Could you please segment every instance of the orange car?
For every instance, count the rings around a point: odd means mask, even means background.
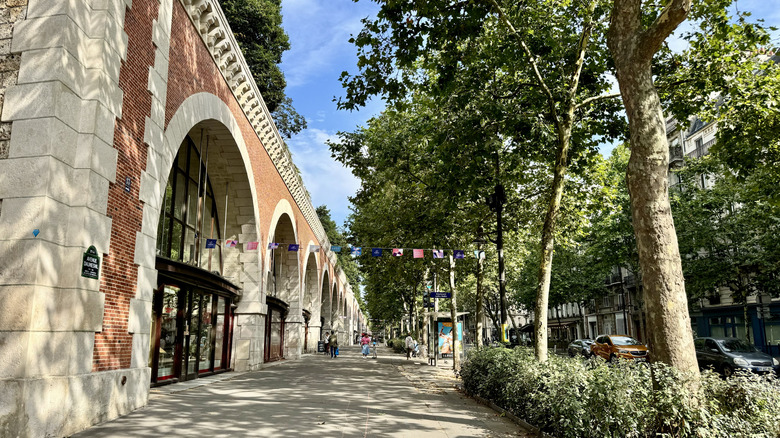
[[[621,358],[638,361],[646,361],[649,353],[647,347],[637,340],[625,335],[599,335],[591,346],[591,350],[592,354],[604,358],[605,360],[612,361],[617,358]]]

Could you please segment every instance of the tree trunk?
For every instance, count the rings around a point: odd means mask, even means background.
[[[698,372],[677,238],[672,217],[668,193],[668,146],[661,104],[653,82],[651,67],[652,58],[668,35],[684,20],[690,7],[690,0],[673,0],[667,5],[653,24],[645,30],[642,24],[641,2],[633,0],[615,0],[608,38],[608,44],[614,60],[621,94],[629,122],[631,154],[627,172],[627,183],[630,196],[633,223],[639,256],[651,354],[654,360],[666,363],[682,371]]]
[[[478,259],[477,281],[476,300],[476,325],[475,342],[477,347],[483,346],[483,340],[482,338],[484,314],[483,305],[483,297],[484,293],[482,284],[484,272],[484,265],[483,260],[480,256]],[[479,255],[481,256],[481,247]]]
[[[460,369],[460,359],[458,345],[457,308],[457,293],[455,283],[455,262],[452,254],[450,254],[449,259],[450,262],[449,267],[449,283],[452,296],[451,301],[452,338],[453,364],[453,368],[457,373]]]
[[[552,263],[553,257],[555,224],[559,213],[565,180],[565,175],[567,167],[569,144],[571,129],[568,125],[559,129],[559,141],[551,195],[543,227],[541,243],[542,256],[540,264],[537,287],[537,294],[534,312],[535,340],[535,357],[541,362],[546,362],[548,354],[547,347],[548,342],[547,329],[547,321]]]

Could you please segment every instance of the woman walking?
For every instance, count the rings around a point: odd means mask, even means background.
[[[371,341],[369,336],[365,333],[363,333],[361,338],[360,341],[362,348],[362,352],[363,358],[367,358],[370,353],[370,349],[369,345]]]
[[[330,336],[329,339],[329,343],[331,355],[331,358],[336,358],[338,355],[338,341],[335,330]]]

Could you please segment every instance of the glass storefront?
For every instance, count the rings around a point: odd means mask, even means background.
[[[747,334],[743,316],[722,316],[720,317],[709,317],[710,336],[715,337],[734,337],[742,339],[745,339]]]
[[[265,327],[265,345],[264,360],[267,362],[283,359],[285,320],[287,315],[288,307],[284,302],[273,297],[266,297],[268,308],[268,312]]]
[[[152,384],[161,384],[196,378],[201,375],[229,369],[230,357],[230,333],[232,321],[231,305],[238,293],[238,288],[222,277],[222,261],[221,244],[207,249],[207,239],[220,239],[219,218],[206,166],[193,142],[188,136],[180,148],[168,179],[159,220],[157,251],[158,288],[155,292],[153,305],[149,365],[152,369]]]
[[[153,344],[150,352],[149,365],[152,369],[152,383],[164,383],[169,380],[188,380],[203,374],[222,370],[228,368],[222,365],[227,362],[229,355],[229,344],[225,340],[229,334],[229,326],[226,322],[230,320],[229,307],[232,299],[188,285],[175,286],[163,284],[156,293],[152,316],[152,326]]]

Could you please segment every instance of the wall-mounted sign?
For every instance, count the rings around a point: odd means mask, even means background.
[[[129,193],[131,192],[132,182],[132,177],[127,176],[125,180],[125,184],[124,188],[125,192]]]
[[[430,296],[432,297],[430,298],[450,298],[452,297],[452,293],[450,292],[441,292],[435,291],[437,292],[431,292]]]
[[[94,246],[90,246],[83,256],[82,271],[81,276],[86,278],[99,279],[100,258]]]

